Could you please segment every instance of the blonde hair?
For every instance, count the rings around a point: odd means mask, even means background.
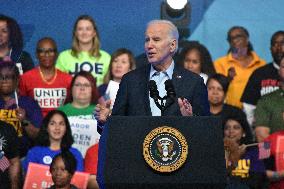
[[[81,51],[79,47],[79,41],[76,36],[76,32],[77,26],[79,21],[83,20],[87,20],[91,22],[96,33],[95,38],[94,36],[93,41],[91,49],[88,51],[90,56],[99,57],[101,56],[100,51],[100,43],[99,34],[97,28],[97,27],[94,20],[91,16],[87,15],[82,15],[78,17],[75,23],[73,28],[72,43],[71,55],[77,57],[78,57],[78,53]]]

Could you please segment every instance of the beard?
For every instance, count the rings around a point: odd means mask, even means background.
[[[273,60],[277,65],[280,65],[281,60],[284,58],[284,53],[280,52],[282,53],[278,53],[272,54]]]

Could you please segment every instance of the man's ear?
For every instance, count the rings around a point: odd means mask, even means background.
[[[177,44],[176,38],[175,40],[174,38],[171,42],[170,47],[170,51],[173,52],[175,51]]]

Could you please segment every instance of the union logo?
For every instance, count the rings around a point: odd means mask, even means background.
[[[184,136],[177,129],[170,127],[166,126],[162,126],[157,128],[153,130],[145,137],[143,145],[143,155],[145,160],[150,167],[159,172],[171,172],[175,171],[181,167],[185,162],[187,157],[188,151],[188,147],[187,142]]]

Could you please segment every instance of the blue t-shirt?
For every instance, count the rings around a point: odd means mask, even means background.
[[[35,146],[29,150],[25,159],[23,160],[22,164],[25,174],[27,171],[28,165],[30,162],[35,163],[47,165],[49,166],[51,164],[53,157],[61,152],[61,150],[57,150],[55,151],[46,146]],[[80,152],[75,148],[71,147],[69,150],[74,156],[77,161],[77,166],[76,171],[83,171],[83,158]]]

